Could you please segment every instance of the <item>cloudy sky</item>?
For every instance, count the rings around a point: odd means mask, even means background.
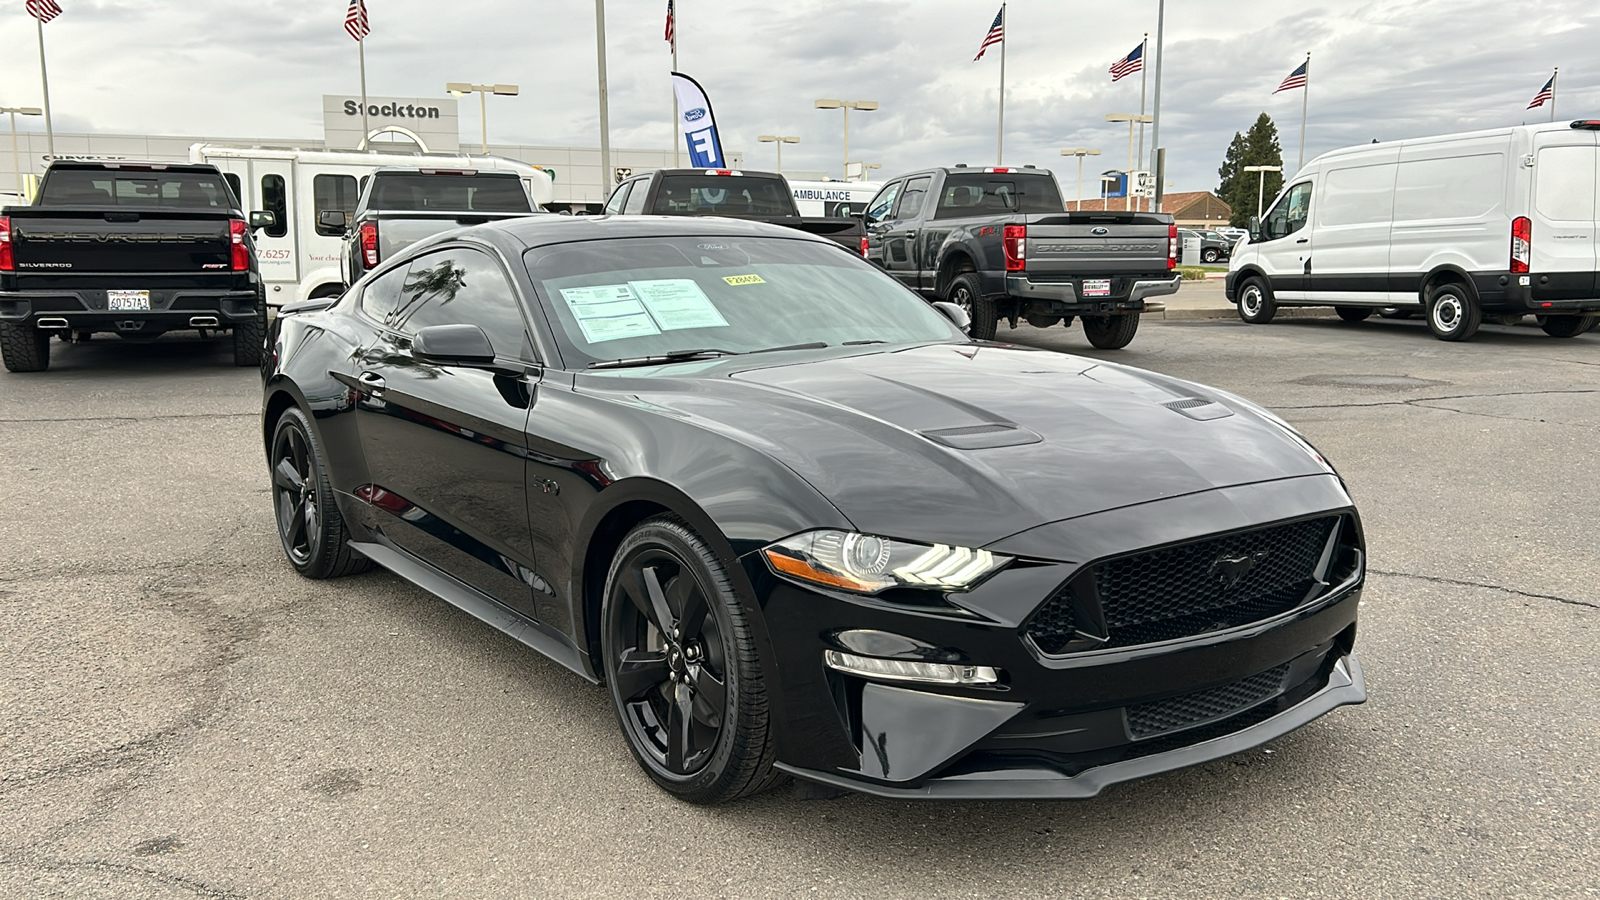
[[[1301,94],[1271,92],[1309,50],[1313,55],[1307,156],[1347,144],[1537,121],[1548,113],[1524,108],[1558,64],[1561,117],[1600,115],[1600,4],[1592,0],[1168,0],[1162,113],[1172,190],[1211,189],[1228,140],[1264,110],[1278,120],[1289,165],[1298,153]],[[728,150],[743,150],[747,165],[772,166],[772,148],[755,137],[775,132],[802,138],[785,149],[785,168],[838,171],[842,157],[840,112],[813,109],[815,98],[875,99],[882,109],[851,115],[851,157],[882,164],[881,175],[936,163],[994,163],[999,59],[993,50],[979,63],[971,60],[999,4],[994,0],[679,0],[680,67],[700,80],[712,98]],[[346,0],[58,0],[67,13],[46,27],[56,128],[75,131],[320,138],[320,96],[357,90],[356,47],[341,27]],[[592,147],[598,145],[593,4],[587,0],[367,0],[374,29],[367,46],[369,94],[440,97],[445,81],[518,82],[522,96],[490,99],[491,141]],[[1139,76],[1112,85],[1105,69],[1150,30],[1153,57],[1157,0],[1009,0],[1005,162],[1057,168],[1070,195],[1077,170],[1057,155],[1063,147],[1102,147],[1107,169],[1127,161],[1127,127],[1106,125],[1105,114],[1138,110]],[[613,147],[668,147],[671,136],[670,55],[663,38],[664,0],[606,0]],[[39,104],[35,29],[20,0],[0,0],[0,105]],[[478,133],[477,104],[462,103],[462,132]]]

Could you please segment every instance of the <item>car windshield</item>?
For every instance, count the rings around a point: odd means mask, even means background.
[[[785,183],[780,179],[755,176],[726,176],[694,174],[663,176],[652,210],[654,214],[687,216],[788,216],[794,214],[794,204]]]
[[[875,267],[831,244],[766,237],[674,236],[571,243],[532,249],[525,256],[527,268],[550,314],[570,368],[582,368],[596,362],[706,349],[738,354],[804,345],[911,344],[965,339],[939,312]]]

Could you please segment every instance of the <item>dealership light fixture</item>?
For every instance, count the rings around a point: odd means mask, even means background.
[[[1081,212],[1084,157],[1091,155],[1097,156],[1101,154],[1100,149],[1080,148],[1060,150],[1061,156],[1075,156],[1078,160],[1077,210]]]
[[[13,165],[16,182],[17,193],[22,194],[23,190],[19,159],[16,128],[16,118],[17,114],[38,116],[43,114],[42,109],[31,107],[0,107],[0,113],[8,114],[10,118],[11,136],[13,155]]]
[[[1134,151],[1134,124],[1139,123],[1150,123],[1154,121],[1154,116],[1148,115],[1125,113],[1117,114],[1109,114],[1105,117],[1107,122],[1127,122],[1129,126],[1129,137],[1128,141],[1129,163],[1127,173],[1127,183],[1125,193],[1125,208],[1132,209],[1132,174],[1136,165]]]
[[[1261,218],[1264,199],[1264,178],[1266,172],[1282,172],[1282,166],[1271,166],[1260,165],[1256,166],[1246,166],[1241,169],[1245,172],[1258,172],[1258,204],[1257,219]]]
[[[782,145],[786,143],[798,143],[801,139],[797,136],[761,135],[756,140],[765,143],[775,143],[777,152],[777,170],[778,174],[782,174],[782,166],[781,155]]]
[[[505,84],[482,85],[469,83],[453,82],[446,84],[445,89],[453,96],[459,97],[468,93],[478,93],[480,97],[483,154],[488,155],[486,111],[486,98],[488,94],[507,96],[517,96],[520,90],[517,85]]]
[[[877,100],[845,100],[824,98],[815,100],[814,107],[820,109],[844,109],[844,150],[843,159],[845,167],[844,177],[848,180],[849,153],[848,134],[848,115],[850,110],[869,111],[877,110],[880,106]]]

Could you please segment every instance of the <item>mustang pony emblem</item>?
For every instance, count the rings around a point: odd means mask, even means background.
[[[1220,582],[1227,588],[1233,588],[1260,563],[1268,557],[1269,551],[1259,550],[1252,553],[1219,556],[1210,566],[1210,574],[1217,576]]]

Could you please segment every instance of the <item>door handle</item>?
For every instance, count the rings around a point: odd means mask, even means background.
[[[1309,238],[1303,238],[1296,241],[1297,244],[1304,244],[1309,242]]]
[[[382,393],[386,386],[386,382],[384,378],[376,373],[368,371],[369,372],[362,372],[357,378],[358,383],[367,391],[374,395]]]
[[[916,229],[905,231],[904,236],[907,238],[913,238],[918,234]]]

